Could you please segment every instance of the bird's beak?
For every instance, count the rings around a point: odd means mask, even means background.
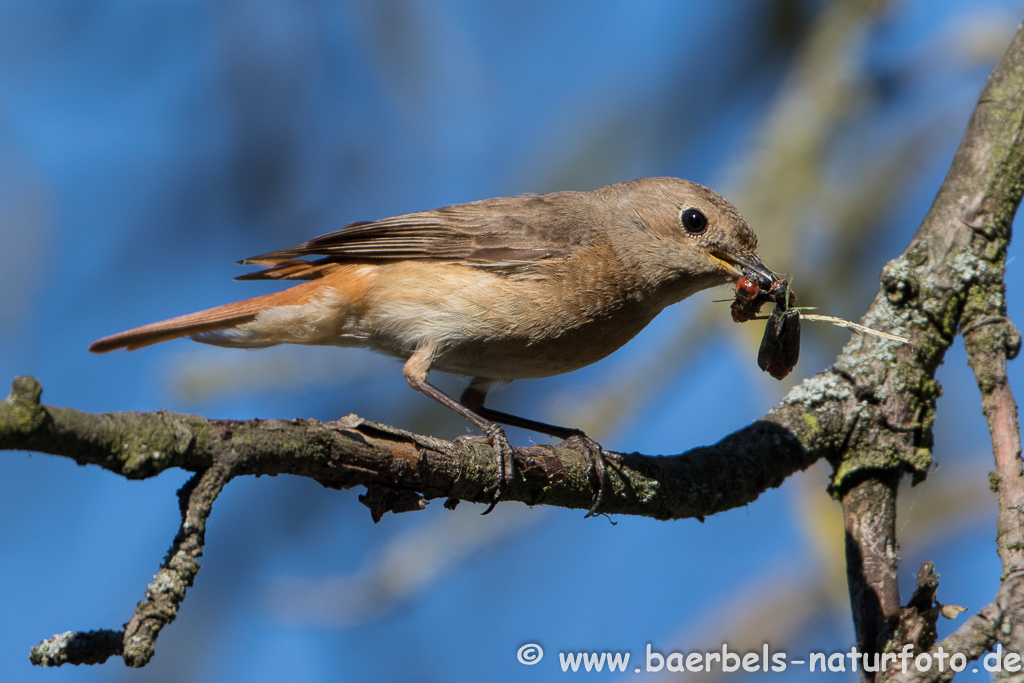
[[[778,276],[765,266],[761,260],[754,254],[750,253],[737,256],[727,252],[720,252],[711,256],[725,265],[731,272],[733,278],[747,277],[753,280],[761,290],[769,290],[774,282],[778,280]]]

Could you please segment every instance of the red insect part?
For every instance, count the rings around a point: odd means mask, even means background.
[[[754,280],[745,276],[740,278],[736,281],[735,298],[731,306],[732,315],[734,322],[745,322],[755,318],[759,314],[761,306],[772,299],[767,292],[762,291]]]
[[[745,277],[740,277],[736,282],[735,294],[738,299],[749,300],[753,300],[760,292],[758,285],[751,278]]]

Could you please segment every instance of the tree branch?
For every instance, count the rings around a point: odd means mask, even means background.
[[[1021,471],[1021,448],[1017,408],[1006,374],[1006,361],[1016,356],[1021,346],[1020,335],[1006,317],[1005,292],[1005,261],[1012,223],[1024,190],[1024,28],[1020,29],[990,76],[946,180],[915,242],[934,216],[947,226],[945,233],[959,238],[932,246],[967,285],[949,297],[945,308],[924,309],[937,321],[956,319],[962,331],[969,361],[982,394],[984,411],[989,425],[996,465],[992,483],[999,493],[998,549],[1005,577],[996,600],[949,637],[928,650],[931,654],[959,652],[974,660],[999,640],[1015,653],[1024,650],[1024,609],[1021,571],[1024,566],[1024,482]],[[936,680],[952,678],[952,671],[933,669],[900,674],[892,680]],[[917,283],[905,278],[902,290],[914,289]],[[903,643],[897,637],[889,645],[894,651]],[[929,627],[920,616],[918,630]],[[952,333],[948,323],[939,328]],[[890,624],[896,613],[889,613]]]
[[[311,478],[331,489],[370,487],[375,519],[389,510],[398,512],[423,508],[422,499],[446,498],[487,504],[495,475],[491,446],[467,438],[450,442],[367,421],[353,415],[326,424],[311,420],[215,420],[163,411],[96,414],[40,404],[41,386],[31,377],[16,378],[11,393],[0,405],[0,449],[24,449],[68,457],[80,464],[93,464],[131,479],[149,478],[173,467],[200,473],[216,467],[234,476],[292,474]],[[699,518],[746,504],[820,458],[826,445],[793,408],[783,408],[714,444],[674,456],[623,455],[610,467],[613,491],[601,511],[666,519]],[[517,449],[517,467],[522,476],[507,490],[506,500],[587,510],[592,503],[593,490],[586,453],[566,447],[541,445]],[[401,494],[398,509],[379,496],[381,486]],[[802,434],[786,427],[799,419]]]
[[[873,654],[878,651],[888,617],[900,609],[898,586],[898,556],[895,538],[896,520],[896,493],[900,476],[898,471],[873,473],[850,488],[842,498],[848,583],[858,648],[862,652]]]
[[[232,477],[247,474],[293,474],[309,477],[332,489],[366,486],[364,501],[376,521],[387,511],[400,512],[424,508],[426,499],[446,497],[449,508],[461,499],[489,503],[488,489],[495,478],[492,448],[468,439],[449,442],[370,422],[352,415],[331,423],[302,420],[239,421],[215,420],[166,412],[93,414],[41,404],[42,387],[32,377],[16,378],[10,395],[0,403],[0,449],[25,449],[69,457],[81,465],[93,464],[131,479],[148,478],[175,467],[197,473],[179,492],[182,523],[160,570],[124,630],[58,634],[32,649],[32,662],[45,666],[102,662],[117,654],[130,666],[144,666],[152,656],[159,629],[172,621],[199,568],[206,522],[216,497]],[[670,519],[704,516],[746,504],[820,458],[823,450],[806,448],[798,436],[781,425],[783,421],[796,419],[784,408],[711,446],[668,457],[623,454],[611,467],[612,493],[602,511]],[[587,454],[564,447],[535,446],[516,450],[517,470],[523,476],[505,494],[507,500],[589,509],[593,497]],[[807,443],[820,445],[819,432],[802,423]]]
[[[927,650],[934,663],[936,654],[941,650],[946,654],[963,653],[968,661],[977,660],[1002,637],[1007,619],[1011,615],[1020,614],[1024,608],[1024,572],[1018,571],[1005,577],[992,603],[988,604],[971,617],[953,633]],[[917,670],[912,663],[907,671],[897,670],[890,676],[885,677],[886,683],[932,683],[951,679],[954,672],[946,665],[943,672],[935,665],[924,671]]]

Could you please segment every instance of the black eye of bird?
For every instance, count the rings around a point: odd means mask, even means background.
[[[708,222],[706,216],[700,211],[694,208],[690,208],[682,211],[680,217],[681,225],[691,234],[698,235],[704,232],[708,226]]]

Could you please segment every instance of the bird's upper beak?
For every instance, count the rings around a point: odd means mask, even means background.
[[[753,280],[761,290],[769,290],[774,282],[778,280],[778,276],[765,266],[758,256],[752,253],[736,255],[724,251],[712,254],[712,257],[724,264],[731,272],[733,278],[747,277]]]

